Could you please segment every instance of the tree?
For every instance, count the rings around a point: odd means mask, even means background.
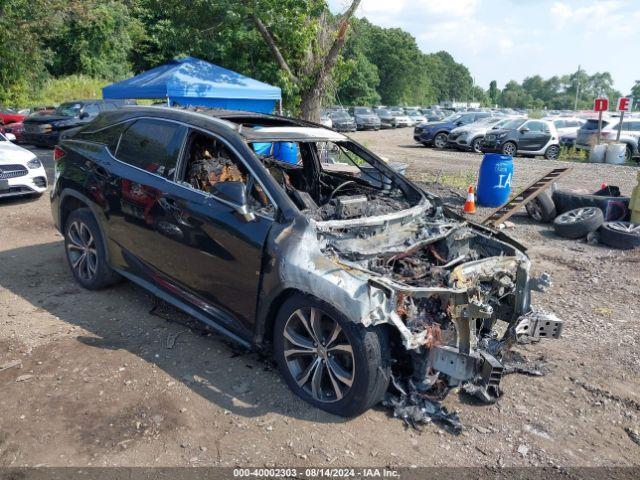
[[[48,45],[53,53],[53,60],[49,65],[50,72],[55,76],[81,74],[112,80],[121,79],[131,71],[129,55],[135,42],[143,35],[141,25],[131,14],[126,4],[117,0],[96,1],[92,0],[79,3],[68,3],[66,9],[62,12],[63,18]]]
[[[315,36],[309,39],[304,53],[306,61],[299,64],[299,68],[294,71],[282,53],[273,35],[261,18],[262,9],[258,8],[258,1],[249,8],[249,15],[281,70],[285,73],[287,78],[299,88],[301,100],[300,105],[301,118],[309,120],[319,122],[322,105],[333,70],[337,63],[344,43],[351,19],[359,5],[361,0],[352,0],[347,10],[334,21],[334,17],[330,13],[325,4],[316,18],[310,17],[316,32]],[[277,5],[282,8],[284,2],[276,0]]]
[[[493,79],[490,83],[489,88],[488,95],[491,102],[491,105],[494,106],[498,104],[499,98],[499,91],[497,86],[497,82]]]

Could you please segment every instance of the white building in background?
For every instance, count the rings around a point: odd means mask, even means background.
[[[457,101],[448,100],[440,102],[440,108],[479,108],[481,104],[478,102],[465,102]]]

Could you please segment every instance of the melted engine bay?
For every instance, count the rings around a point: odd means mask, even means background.
[[[529,259],[517,247],[498,239],[491,233],[478,230],[464,221],[447,218],[439,207],[431,207],[422,217],[408,223],[386,226],[382,231],[372,227],[356,227],[351,235],[335,235],[325,232],[325,252],[349,268],[362,270],[371,276],[370,283],[380,287],[391,306],[387,318],[400,331],[394,343],[393,382],[385,404],[394,410],[394,415],[413,425],[435,421],[457,434],[463,427],[456,413],[448,411],[438,404],[453,388],[484,403],[494,403],[502,393],[499,386],[502,376],[511,373],[539,372],[539,368],[529,368],[520,362],[516,365],[511,362],[510,349],[518,342],[525,343],[543,338],[559,338],[563,322],[551,314],[531,310],[529,290],[543,290],[548,284],[548,278],[529,279]],[[362,242],[373,243],[377,248],[367,251]]]

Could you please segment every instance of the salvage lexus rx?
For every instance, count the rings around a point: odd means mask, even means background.
[[[322,409],[344,416],[357,415],[380,401],[392,382],[396,388],[440,396],[449,389],[462,384],[488,402],[498,397],[504,354],[515,342],[559,336],[563,323],[555,315],[532,309],[530,290],[544,288],[547,278],[529,279],[530,262],[523,247],[504,234],[463,220],[390,167],[372,152],[341,134],[307,122],[254,113],[150,107],[133,107],[100,114],[93,122],[65,134],[55,152],[55,183],[50,193],[55,226],[63,233],[66,256],[73,276],[86,289],[100,289],[125,277],[245,346],[271,350],[288,385],[300,397]],[[284,142],[295,154],[297,162],[279,162],[263,144]]]

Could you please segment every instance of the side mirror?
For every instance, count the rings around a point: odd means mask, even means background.
[[[250,211],[248,206],[246,185],[242,182],[236,181],[231,181],[229,182],[218,182],[213,185],[211,192],[213,195],[222,200],[230,203],[233,208],[247,221],[252,221],[255,219],[255,215]]]
[[[85,119],[89,117],[89,113],[83,110],[81,110],[79,115],[79,119]]]
[[[464,123],[465,122],[459,121],[458,121],[454,124],[457,126],[462,126]]]
[[[12,133],[5,133],[4,135],[8,141],[13,142],[17,141],[16,140],[16,136]]]
[[[531,130],[527,127],[524,127],[520,129],[520,132],[523,134],[528,132]]]

